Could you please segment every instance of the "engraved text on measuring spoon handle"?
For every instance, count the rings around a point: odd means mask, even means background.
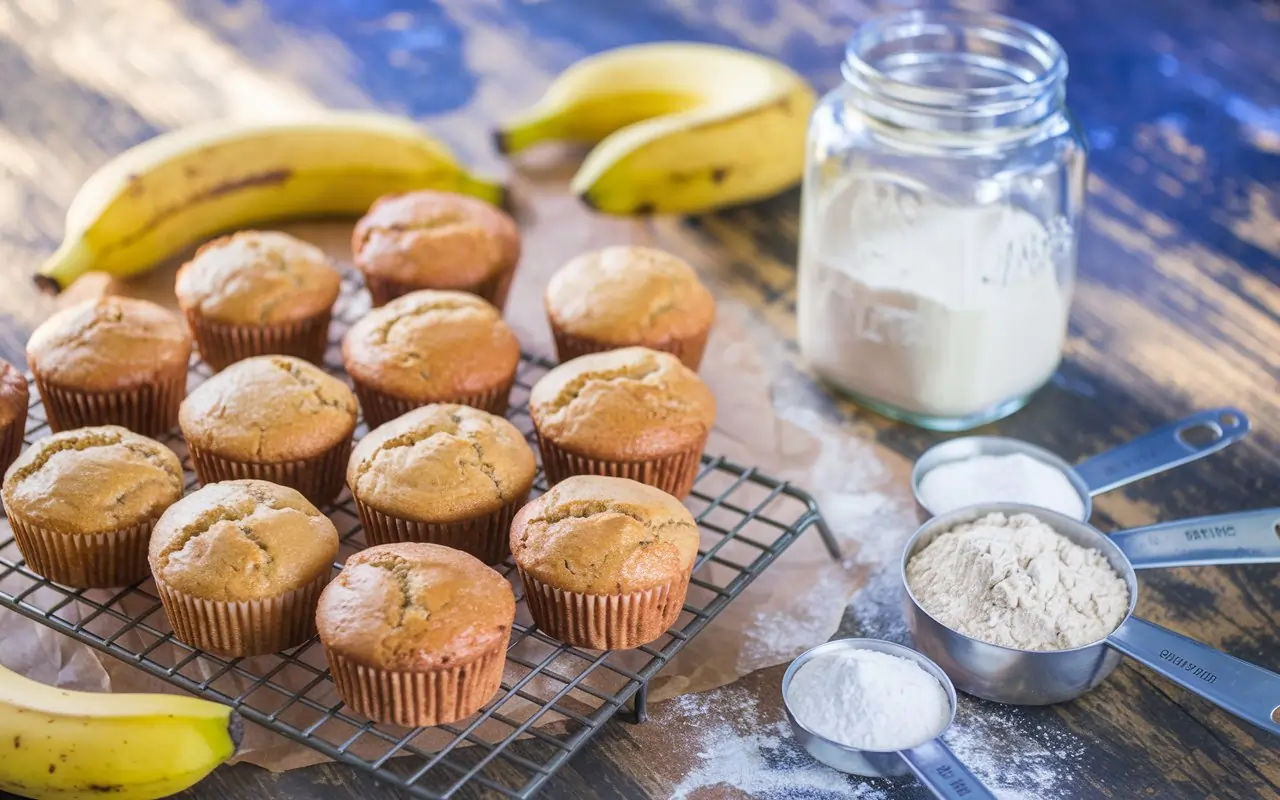
[[[1250,423],[1244,413],[1234,408],[1220,408],[1199,412],[1179,421],[1165,425],[1130,442],[1081,462],[1074,468],[1086,485],[1092,497],[1135,481],[1193,461],[1218,451],[1239,440],[1249,431]],[[1204,427],[1210,435],[1206,441],[1188,440],[1187,431]]]
[[[911,749],[899,752],[918,779],[938,798],[945,800],[994,800],[994,796],[955,755],[939,737]]]
[[[1112,533],[1109,537],[1124,553],[1135,569],[1223,564],[1280,563],[1280,507],[1275,507],[1164,523]]]
[[[1130,617],[1106,639],[1107,643],[1162,675],[1235,715],[1275,734],[1280,734],[1280,675],[1218,651],[1210,647],[1146,621]]]

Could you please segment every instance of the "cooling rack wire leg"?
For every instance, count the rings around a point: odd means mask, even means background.
[[[632,708],[628,711],[629,721],[633,724],[640,724],[648,721],[647,702],[648,683],[644,682],[640,687],[632,698]]]

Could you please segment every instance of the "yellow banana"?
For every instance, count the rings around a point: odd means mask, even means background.
[[[86,693],[62,690],[32,681],[0,666],[0,790],[36,800],[72,800],[109,797],[115,800],[147,800],[169,796],[195,784],[234,753],[241,739],[241,718],[229,707],[187,696],[171,695]]]
[[[572,181],[571,188],[583,201],[602,211],[619,214],[659,212],[695,213],[773,195],[799,181],[802,174],[808,118],[817,98],[805,79],[778,61],[739,49],[699,43],[656,43],[619,48],[581,60],[562,73],[533,107],[501,127],[494,137],[501,151],[513,153],[547,140],[567,140],[595,144]]]
[[[410,120],[372,112],[329,112],[317,117],[286,123],[251,124],[222,122],[198,125],[163,134],[126,151],[102,167],[85,183],[67,211],[65,238],[56,252],[40,267],[35,281],[47,290],[57,292],[86,271],[103,271],[119,277],[137,273],[215,234],[287,218],[359,215],[382,194],[428,188],[471,194],[495,204],[504,204],[506,194],[500,185],[471,175],[445,147]]]

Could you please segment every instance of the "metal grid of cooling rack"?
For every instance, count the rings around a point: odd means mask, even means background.
[[[347,710],[334,691],[318,640],[272,655],[229,660],[191,648],[173,638],[151,580],[119,590],[72,590],[52,583],[26,568],[5,521],[0,522],[0,607],[9,608],[190,692],[236,707],[245,718],[334,759],[354,765],[418,798],[453,798],[464,788],[515,798],[530,798],[587,740],[630,701],[632,720],[643,721],[648,681],[808,527],[816,526],[834,556],[835,543],[810,496],[794,487],[722,458],[707,456],[688,504],[699,521],[703,544],[683,613],[671,629],[652,644],[627,652],[597,652],[566,646],[537,630],[520,601],[500,691],[480,712],[455,724],[426,729],[406,729],[374,723]],[[508,417],[532,439],[527,403],[529,388],[552,364],[536,357],[523,357]],[[367,296],[345,280],[325,362],[339,375],[337,343],[351,322],[367,309]],[[337,526],[343,543],[339,563],[364,545],[363,532],[346,491],[326,511]],[[28,444],[50,432],[33,387],[26,439]],[[184,445],[176,433],[163,439],[183,457],[188,491],[197,486]],[[193,361],[189,389],[211,374],[203,362]],[[500,567],[522,599],[522,588],[510,562]],[[547,488],[540,471],[534,493]]]

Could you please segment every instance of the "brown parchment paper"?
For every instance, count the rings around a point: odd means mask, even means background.
[[[551,337],[543,315],[542,293],[551,273],[567,259],[587,249],[623,242],[668,248],[693,263],[721,303],[701,373],[717,397],[720,412],[707,450],[791,481],[814,494],[842,545],[843,559],[835,562],[826,552],[815,530],[806,533],[683,651],[653,683],[650,699],[658,700],[723,685],[757,669],[784,662],[806,648],[825,641],[835,630],[850,596],[879,558],[877,530],[885,529],[885,542],[909,525],[910,503],[903,460],[861,438],[854,428],[831,421],[829,396],[807,378],[781,332],[735,288],[729,254],[674,219],[617,219],[593,214],[567,194],[567,169],[560,166],[540,171],[534,166],[517,178],[518,217],[524,234],[524,251],[506,314],[526,350],[552,356]],[[0,662],[45,682],[76,688],[118,691],[178,691],[154,678],[9,612],[0,612]],[[316,752],[252,725],[239,758],[276,771],[322,761]],[[130,294],[172,305],[172,266],[123,284],[96,275],[78,282],[63,303],[100,293]],[[289,224],[281,228],[318,244],[340,261],[349,262],[349,222]],[[427,733],[418,743],[426,748],[441,738]],[[320,668],[318,647],[306,654]],[[543,716],[538,725],[554,723],[554,716]],[[515,713],[532,713],[532,705]]]

